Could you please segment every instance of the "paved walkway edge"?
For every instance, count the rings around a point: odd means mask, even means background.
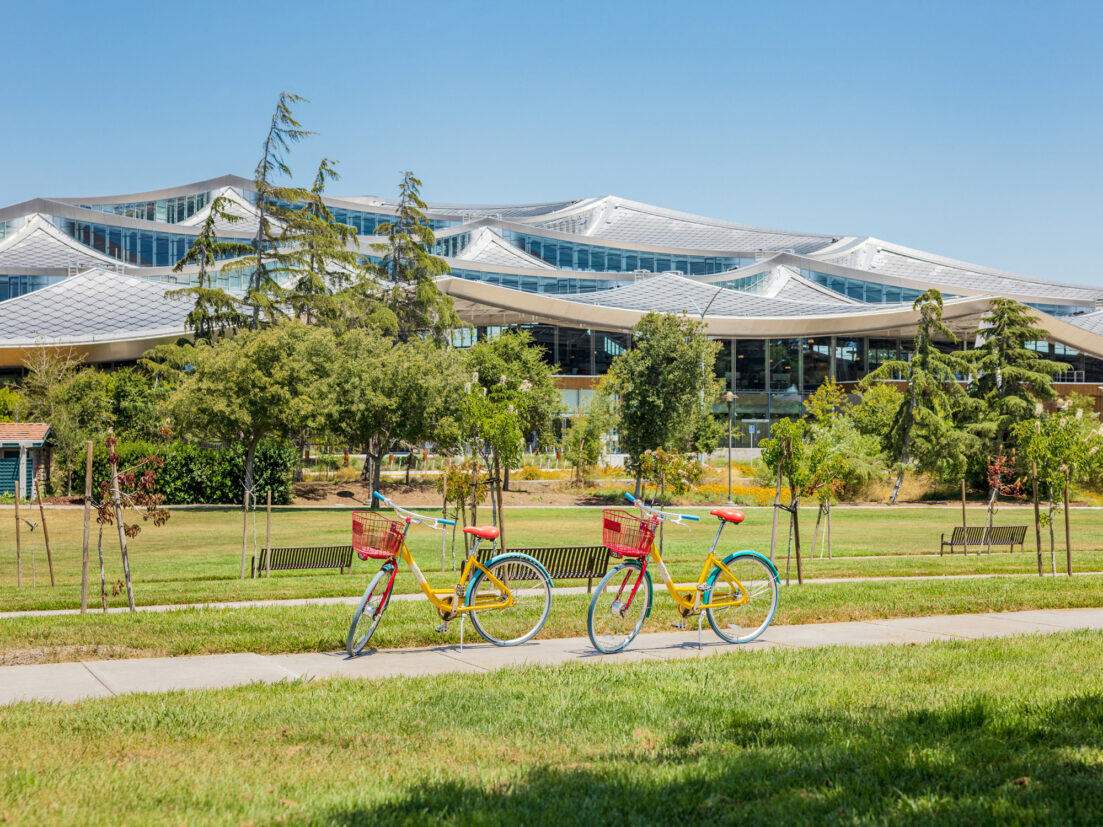
[[[1103,629],[1103,607],[935,616],[770,627],[757,641],[739,646],[722,643],[705,627],[699,640],[697,631],[641,634],[626,651],[616,655],[597,654],[586,638],[540,640],[519,647],[501,648],[480,642],[472,645],[373,651],[352,660],[342,652],[271,655],[244,653],[166,658],[125,659],[0,667],[0,705],[30,700],[68,702],[140,692],[161,692],[331,677],[382,678],[463,672],[474,673],[519,666],[685,659],[771,648],[803,649],[839,645],[884,645],[1048,633],[1079,629]]]

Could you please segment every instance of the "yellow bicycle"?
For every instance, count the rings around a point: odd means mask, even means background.
[[[594,647],[605,654],[624,650],[639,632],[651,610],[653,593],[650,565],[656,567],[683,620],[703,611],[716,635],[731,643],[746,643],[760,636],[772,621],[778,606],[778,573],[772,562],[757,552],[742,549],[721,559],[715,553],[724,526],[743,522],[743,512],[730,508],[715,508],[709,513],[719,519],[719,526],[696,583],[685,587],[675,584],[654,542],[655,531],[661,522],[679,524],[700,519],[694,515],[666,513],[649,507],[627,492],[625,497],[640,509],[642,519],[620,509],[603,510],[603,542],[612,556],[626,560],[608,572],[595,590],[588,613],[588,633]]]
[[[497,555],[484,563],[477,559],[478,546],[482,540],[494,541],[499,535],[498,528],[467,526],[462,530],[477,538],[462,569],[459,581],[449,588],[432,588],[407,548],[405,538],[411,523],[442,531],[456,523],[452,520],[423,516],[399,507],[381,494],[374,492],[375,497],[394,510],[399,520],[371,512],[353,512],[353,546],[362,560],[380,559],[384,562],[369,584],[354,614],[345,646],[350,657],[360,654],[374,633],[389,603],[400,558],[409,565],[421,590],[444,621],[437,631],[446,631],[448,620],[469,616],[477,632],[488,642],[501,646],[515,646],[526,642],[535,636],[545,624],[551,607],[552,581],[545,567],[531,556],[516,552]]]

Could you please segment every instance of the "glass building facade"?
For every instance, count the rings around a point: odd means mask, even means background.
[[[203,209],[210,200],[210,193],[202,192],[189,195],[149,201],[93,205],[80,205],[85,209],[133,218],[166,223],[177,223],[185,220]]]

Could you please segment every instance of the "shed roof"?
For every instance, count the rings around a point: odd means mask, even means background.
[[[45,423],[0,423],[0,442],[5,444],[27,442],[44,443],[50,432],[50,425]]]

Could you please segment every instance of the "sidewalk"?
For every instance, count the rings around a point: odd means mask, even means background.
[[[357,605],[362,594],[346,596],[303,598],[279,598],[243,601],[142,605],[136,606],[136,612],[162,612],[186,610],[237,609],[243,608],[316,605]],[[992,578],[1037,577],[1035,573],[971,573],[955,575],[884,575],[857,577],[834,577],[818,578],[806,576],[804,585],[857,583],[864,582],[907,582],[921,580],[963,580]],[[43,610],[0,611],[0,620],[25,617],[51,617],[80,615],[79,609],[43,609]],[[555,595],[587,594],[586,586],[558,586],[552,590]],[[393,594],[391,600],[402,601],[425,599],[421,592]],[[782,587],[797,585],[795,570],[791,572],[788,583],[783,569],[779,579]],[[103,615],[103,610],[94,604],[90,595],[87,615]],[[130,612],[126,606],[108,607],[107,614],[122,614]],[[1103,575],[1103,571],[1077,571],[1076,576],[1092,576]],[[696,583],[678,583],[679,586],[692,588]],[[1059,571],[1057,577],[1067,576]],[[1045,578],[1053,577],[1047,572]]]
[[[1059,632],[1074,629],[1103,629],[1103,608],[1090,608],[920,617],[771,627],[759,640],[742,646],[724,644],[705,626],[698,649],[698,631],[641,634],[625,652],[608,656],[597,654],[586,638],[542,640],[514,648],[502,648],[479,642],[471,645],[373,651],[353,660],[341,653],[311,653],[264,656],[248,653],[168,658],[128,659],[0,667],[0,705],[25,700],[69,702],[139,692],[161,692],[328,677],[373,678],[429,675],[458,672],[475,673],[528,664],[597,663],[681,659],[772,648],[806,649],[835,645],[884,645]]]

